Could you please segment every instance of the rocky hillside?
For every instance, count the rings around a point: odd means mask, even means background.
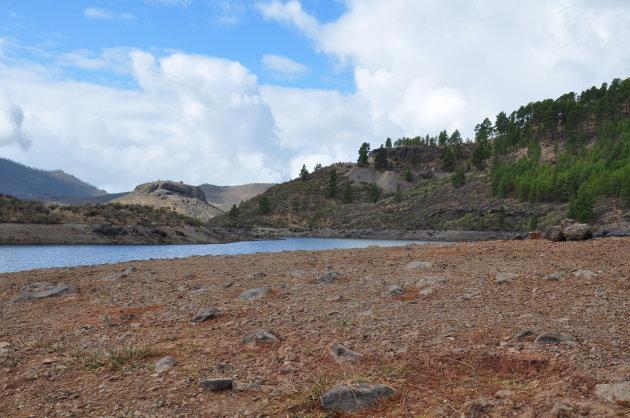
[[[211,204],[224,211],[228,211],[234,204],[238,205],[242,202],[250,199],[264,192],[275,184],[271,183],[255,183],[233,186],[218,186],[205,183],[199,186],[198,186],[204,193],[207,201]]]
[[[361,146],[357,163],[339,163],[310,173],[302,171],[299,178],[273,187],[227,214],[212,221],[221,225],[285,228],[345,228],[403,230],[500,230],[509,231],[542,229],[567,217],[602,226],[602,233],[630,234],[630,79],[616,81],[589,89],[578,95],[572,93],[523,106],[509,115],[501,112],[493,123],[487,118],[475,127],[475,141],[464,141],[458,130],[449,135],[445,130],[432,137],[399,138],[369,152],[370,146],[366,142]]]
[[[4,158],[0,158],[0,193],[11,195],[23,199],[33,199],[53,201],[62,200],[66,198],[73,198],[91,196],[100,196],[107,193],[75,177],[60,170],[48,171],[41,170],[29,167]]]
[[[158,208],[169,208],[178,213],[205,221],[206,221],[222,213],[221,210],[207,202],[204,192],[198,187],[170,181],[158,181],[143,184],[136,187],[133,192],[114,200],[114,202],[126,204],[133,204],[146,205]]]

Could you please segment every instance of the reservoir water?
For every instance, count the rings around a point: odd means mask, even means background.
[[[333,249],[364,248],[370,246],[400,246],[412,243],[425,244],[427,241],[399,240],[308,238],[285,238],[280,240],[256,241],[247,241],[224,244],[172,245],[100,245],[50,246],[0,246],[0,273],[14,272],[42,268],[105,264],[136,260],[181,258],[198,255],[244,254],[262,252],[274,252],[304,250],[324,250]]]

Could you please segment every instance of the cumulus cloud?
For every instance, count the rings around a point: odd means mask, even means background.
[[[257,78],[240,64],[229,60],[177,53],[161,58],[143,51],[131,51],[129,55],[132,73],[140,88],[136,90],[125,90],[71,81],[59,81],[24,68],[18,70],[0,65],[0,84],[9,86],[11,95],[16,97],[30,116],[22,128],[34,139],[32,150],[27,153],[13,152],[8,157],[41,168],[64,168],[83,179],[112,191],[128,190],[141,182],[163,179],[182,180],[188,183],[240,184],[254,181],[269,182],[281,181],[285,176],[287,155],[278,146],[275,123],[269,107],[260,94]]]
[[[17,144],[19,146],[24,149],[28,148],[30,145],[30,140],[22,130],[22,125],[24,118],[24,114],[22,108],[11,101],[5,92],[0,91],[0,146],[13,145]]]
[[[263,55],[263,67],[267,70],[272,72],[277,75],[289,78],[293,78],[306,73],[309,71],[309,67],[303,64],[297,62],[287,57],[270,54]]]
[[[88,8],[84,10],[84,15],[86,18],[107,20],[112,19],[133,19],[136,17],[132,14],[127,12],[118,12],[100,8]]]
[[[257,4],[263,17],[293,26],[312,39],[316,49],[351,67],[354,71],[357,95],[371,104],[373,114],[382,115],[410,134],[435,133],[441,129],[458,127],[471,136],[473,126],[486,116],[492,117],[502,110],[510,111],[521,104],[600,84],[615,77],[625,77],[630,63],[630,50],[624,45],[630,37],[630,6],[625,2],[591,2],[584,0],[533,1],[516,3],[497,0],[449,3],[438,0],[400,0],[385,2],[378,0],[346,0],[347,11],[335,21],[321,24],[295,0],[274,1]]]

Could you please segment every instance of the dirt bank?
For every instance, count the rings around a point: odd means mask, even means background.
[[[232,242],[251,239],[251,237],[238,232],[219,231],[212,228],[185,226],[153,226],[98,224],[93,225],[81,224],[30,224],[0,223],[0,245],[84,245],[111,244],[124,245],[147,244],[206,244]]]
[[[394,395],[360,412],[366,416],[586,416],[611,417],[629,414],[628,403],[613,397],[612,384],[623,397],[624,382],[630,380],[630,264],[630,238],[608,238],[581,242],[505,241],[307,252],[196,257],[71,268],[50,269],[0,275],[0,416],[328,416],[319,406],[322,393],[342,383],[380,383],[395,389]],[[23,295],[18,303],[11,303],[23,287],[35,282],[70,285],[58,296],[39,299]],[[249,347],[241,342],[247,331],[264,328],[279,340]],[[228,377],[232,389],[212,393],[199,385],[200,378]],[[355,361],[335,360],[330,350],[336,343],[356,353]],[[206,322],[190,323],[202,308],[217,308]],[[177,361],[165,371],[156,371],[154,364],[166,355]],[[265,288],[260,299],[243,301],[243,290]],[[317,283],[322,275],[337,272],[326,276],[331,283]]]

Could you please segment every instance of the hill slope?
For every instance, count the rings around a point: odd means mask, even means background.
[[[60,170],[48,171],[41,170],[29,167],[4,158],[0,158],[0,193],[6,194],[25,199],[55,200],[59,198],[70,198],[90,196],[100,196],[105,194],[105,191],[99,189],[75,177]]]

